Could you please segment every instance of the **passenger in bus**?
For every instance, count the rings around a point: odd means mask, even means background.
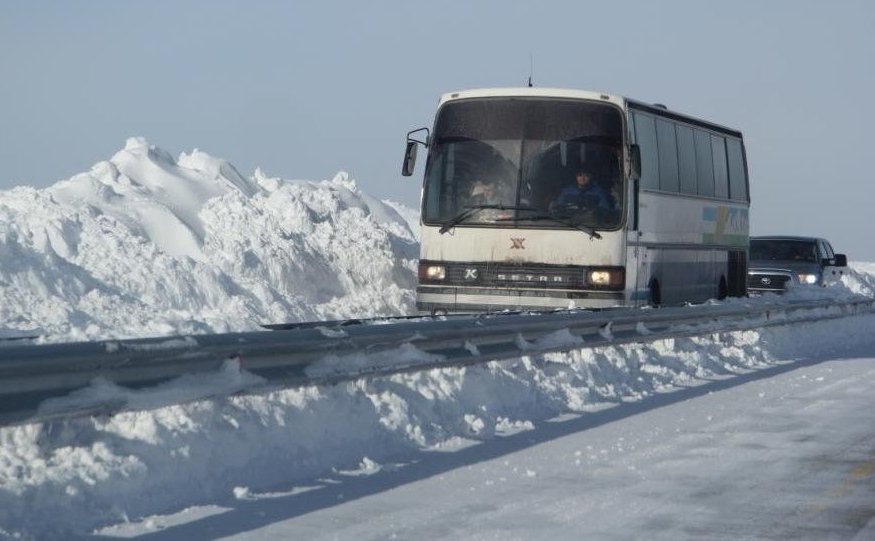
[[[486,209],[475,214],[470,220],[483,223],[489,223],[509,218],[511,214],[510,210],[502,208],[509,205],[506,197],[504,197],[501,183],[491,180],[478,180],[473,183],[468,201],[468,207],[486,207]]]
[[[470,205],[496,205],[501,204],[498,187],[494,181],[477,180],[472,185],[469,201]]]
[[[559,208],[586,208],[612,210],[616,208],[616,203],[613,195],[601,186],[592,181],[592,172],[581,168],[575,175],[575,184],[565,187],[559,194],[556,200],[550,204],[550,211]]]

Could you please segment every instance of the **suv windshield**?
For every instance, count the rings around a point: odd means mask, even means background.
[[[483,98],[451,102],[442,107],[436,121],[426,169],[423,217],[425,223],[444,226],[478,223],[504,227],[525,226],[596,229],[618,229],[624,202],[622,175],[622,118],[620,110],[612,105],[567,99],[517,98]]]
[[[817,254],[817,247],[815,242],[798,240],[768,239],[751,239],[750,244],[750,260],[759,260],[794,261],[814,262],[818,261]]]

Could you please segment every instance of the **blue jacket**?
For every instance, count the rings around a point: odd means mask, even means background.
[[[582,188],[575,184],[574,185],[565,187],[560,193],[556,201],[557,205],[584,204],[585,200],[590,199],[594,200],[597,207],[607,209],[613,209],[615,207],[612,195],[603,188],[594,184],[590,184],[586,187]]]

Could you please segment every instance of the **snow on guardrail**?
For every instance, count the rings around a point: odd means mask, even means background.
[[[565,311],[445,318],[408,319],[389,324],[363,324],[343,326],[336,322],[277,331],[241,333],[83,343],[4,347],[0,367],[0,425],[149,408],[150,404],[128,399],[122,388],[140,389],[195,374],[199,384],[165,401],[185,402],[216,395],[262,391],[284,386],[307,385],[450,366],[461,366],[516,356],[698,335],[849,316],[875,311],[874,299],[857,296],[841,298],[761,299],[657,309],[624,309],[597,311]]]

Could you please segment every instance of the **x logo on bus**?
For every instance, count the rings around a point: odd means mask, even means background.
[[[512,246],[511,244],[510,249],[525,249],[524,244],[525,238],[511,238]]]

